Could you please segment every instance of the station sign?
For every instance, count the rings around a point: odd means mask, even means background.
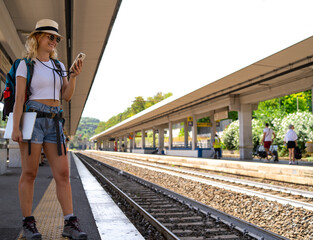
[[[191,117],[187,117],[187,120],[188,126],[193,126],[193,117],[189,116]]]
[[[198,122],[197,125],[197,127],[212,127],[212,124],[208,122]]]
[[[135,138],[141,138],[143,136],[141,135],[136,135]],[[145,132],[144,136],[147,137],[147,133]]]
[[[129,139],[133,139],[134,133],[132,132],[130,133],[129,133],[128,137]]]
[[[192,122],[193,121],[193,117],[189,116],[191,117],[187,117],[187,121],[190,122],[191,121]]]

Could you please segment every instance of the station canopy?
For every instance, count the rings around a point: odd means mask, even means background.
[[[2,48],[0,49],[1,59],[5,58],[0,64],[1,70],[9,68],[5,64],[5,60],[9,60],[13,61],[17,58],[21,58],[22,56],[27,35],[34,30],[37,21],[41,19],[52,19],[59,23],[59,33],[66,38],[58,45],[58,58],[67,67],[71,66],[72,61],[75,59],[78,53],[82,52],[86,54],[86,58],[83,65],[83,71],[78,78],[76,84],[76,89],[71,101],[68,103],[63,101],[62,106],[64,111],[65,123],[65,132],[69,135],[74,135],[78,125],[102,57],[122,0],[93,0],[91,1],[83,0],[7,0],[0,0],[0,41]]]
[[[199,116],[199,118],[211,115],[220,111],[240,111],[240,104],[250,104],[256,107],[259,102],[292,94],[312,89],[313,83],[313,36],[306,39],[250,65],[202,87],[184,95],[175,97],[173,96],[108,129],[92,137],[90,140],[94,140],[112,139],[126,135],[131,132],[150,129],[156,129],[160,126],[170,122],[175,122],[186,120],[188,116],[194,115]]]

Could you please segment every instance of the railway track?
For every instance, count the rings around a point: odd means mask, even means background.
[[[142,167],[155,171],[158,171],[195,181],[225,189],[234,191],[252,196],[260,197],[270,201],[276,201],[284,205],[288,204],[297,207],[304,208],[313,212],[313,192],[309,191],[301,190],[290,187],[284,186],[275,185],[275,180],[272,184],[257,182],[249,180],[241,179],[209,173],[205,173],[181,168],[168,166],[154,163],[149,163],[139,160],[129,159],[121,157],[109,155],[105,156],[93,153],[93,155],[116,161],[127,162],[135,166]]]
[[[159,232],[154,234],[155,235],[146,237],[146,239],[162,239],[159,233],[163,236],[163,239],[181,239],[185,240],[208,239],[228,239],[261,239],[265,240],[278,239],[287,239],[283,237],[232,216],[178,194],[113,167],[81,154],[76,154],[79,158],[104,186],[110,186],[109,190],[113,196],[119,195],[116,201],[125,208],[126,203],[132,205],[132,210],[128,210],[129,217],[133,222],[137,219],[139,219],[139,229],[142,228],[143,219],[137,216],[140,215]],[[153,232],[148,226],[148,230],[143,230],[143,236],[148,231]]]

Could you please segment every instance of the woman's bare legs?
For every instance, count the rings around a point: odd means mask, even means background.
[[[33,199],[34,187],[34,182],[37,175],[42,144],[31,144],[31,155],[28,155],[28,143],[19,143],[21,155],[22,171],[19,182],[19,199],[23,217],[31,216]]]
[[[64,217],[65,216],[73,213],[72,198],[72,194],[71,187],[69,179],[69,164],[68,159],[64,152],[63,145],[62,148],[62,156],[58,156],[57,144],[51,143],[44,143],[43,145],[45,153],[52,171],[56,184],[56,189],[57,197],[62,209]]]
[[[295,165],[295,156],[294,151],[295,153],[295,148],[293,148],[291,149],[292,155],[292,160]]]
[[[289,148],[289,164],[291,164],[291,162],[295,163],[295,157],[294,152],[295,148]]]

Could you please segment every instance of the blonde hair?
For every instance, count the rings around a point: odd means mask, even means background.
[[[27,58],[32,59],[37,57],[37,53],[39,45],[39,41],[45,36],[50,34],[48,34],[43,32],[37,32],[33,34],[32,34],[29,36],[28,37],[25,44],[25,52],[24,57]],[[49,57],[53,59],[57,59],[57,51],[55,48],[49,55]]]

